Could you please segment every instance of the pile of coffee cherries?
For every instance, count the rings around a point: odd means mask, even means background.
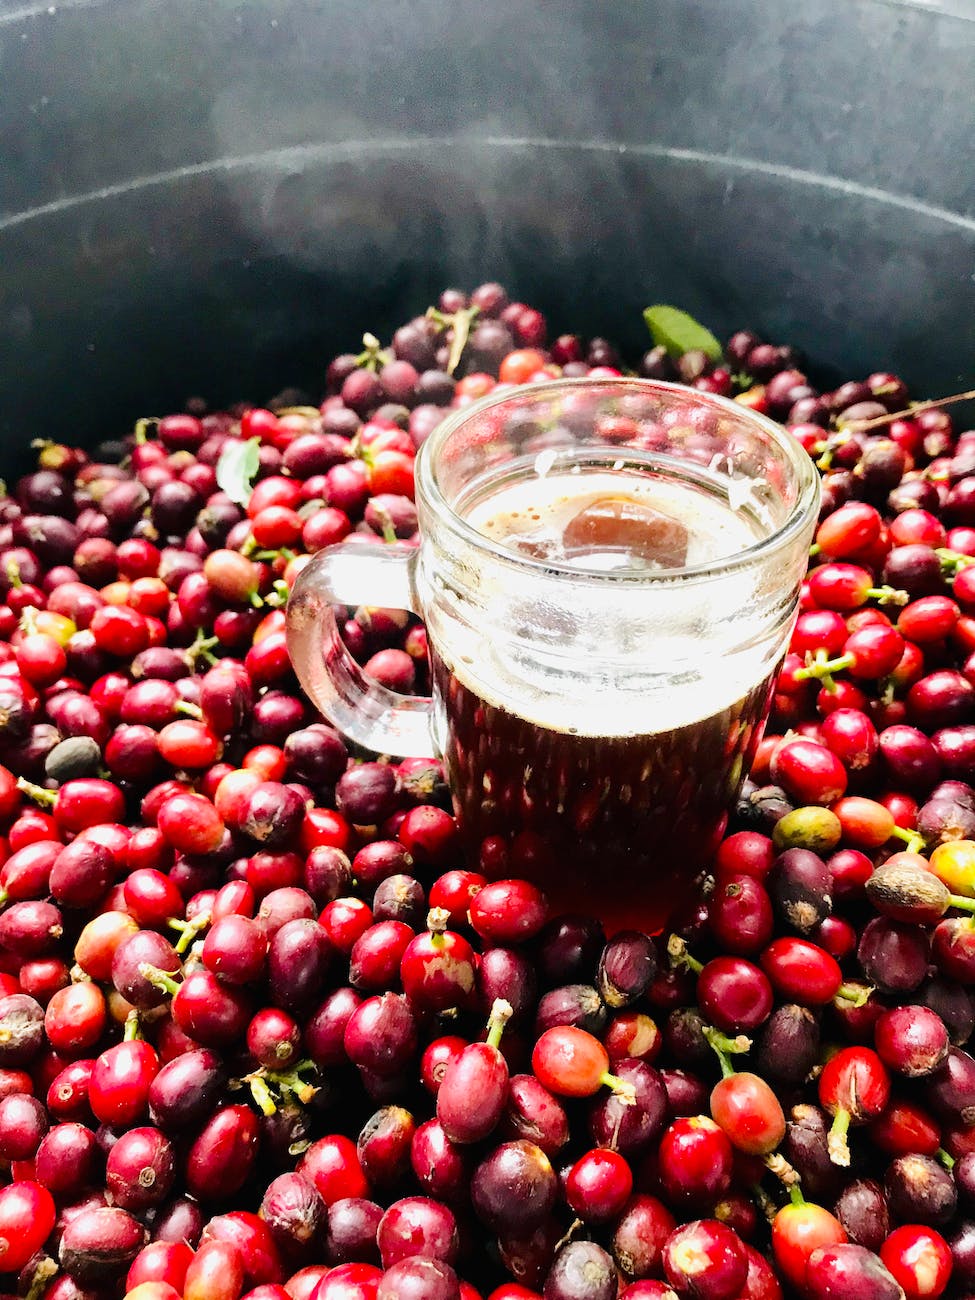
[[[46,1300],[772,1300],[929,1300],[975,1296],[975,974],[975,433],[957,433],[945,405],[914,405],[898,377],[880,373],[819,392],[790,349],[738,332],[717,362],[705,352],[648,351],[635,371],[724,395],[786,423],[823,472],[824,503],[796,631],[778,682],[770,725],[716,858],[669,935],[605,934],[597,916],[556,915],[529,879],[546,847],[526,832],[465,862],[437,761],[358,761],[301,696],[287,656],[283,605],[308,554],[353,534],[374,545],[416,541],[413,456],[447,411],[519,382],[627,372],[610,342],[565,334],[549,343],[543,315],[488,283],[469,295],[447,290],[433,310],[330,364],[322,403],[288,392],[266,407],[210,412],[199,401],[91,454],[49,443],[0,507],[0,1294]],[[427,690],[426,632],[403,611],[362,607],[343,611],[344,641],[369,674],[397,691]]]

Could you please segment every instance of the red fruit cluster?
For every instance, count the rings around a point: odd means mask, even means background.
[[[312,716],[287,660],[283,605],[307,554],[354,533],[373,545],[416,540],[413,456],[447,411],[507,385],[623,371],[610,342],[564,334],[547,347],[545,317],[490,283],[467,295],[448,289],[429,313],[329,365],[325,400],[174,414],[139,426],[120,460],[49,444],[0,509],[0,1290],[42,1300],[761,1300],[888,1300],[975,1294],[975,974],[975,443],[933,405],[899,415],[909,396],[898,377],[881,373],[819,393],[790,349],[738,332],[718,364],[704,352],[647,351],[637,372],[724,395],[786,422],[823,471],[824,511],[768,733],[701,891],[665,936],[604,932],[597,918],[557,914],[494,841],[465,865],[439,762],[354,762],[338,733]],[[402,611],[357,607],[343,614],[343,638],[366,671],[398,692],[428,688],[426,631]]]

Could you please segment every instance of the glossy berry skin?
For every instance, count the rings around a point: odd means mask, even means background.
[[[532,1055],[532,1065],[535,1075],[544,1086],[557,1095],[580,1097],[592,1095],[601,1085],[609,1064],[608,1054],[600,1041],[585,1031],[572,1026],[565,1025],[552,1028],[543,1033],[536,1043]]]
[[[354,1143],[340,1134],[334,1134],[317,1140],[303,1155],[298,1170],[313,1183],[327,1208],[337,1201],[352,1197],[369,1197],[369,1186],[362,1169]]]
[[[401,1260],[418,1254],[451,1264],[455,1261],[459,1247],[456,1223],[453,1213],[444,1205],[426,1197],[407,1197],[393,1203],[387,1210],[379,1224],[376,1238],[383,1265],[387,1269]]]
[[[498,1124],[506,1101],[509,1076],[507,1064],[499,1049],[487,1043],[475,1043],[466,1047],[446,1069],[437,1094],[436,1105],[437,1118],[450,1141],[460,1144],[474,1143],[485,1139]]]
[[[587,1222],[598,1223],[611,1221],[619,1215],[629,1199],[633,1189],[633,1175],[625,1159],[618,1153],[605,1148],[594,1148],[579,1158],[564,1178],[564,1193],[566,1201],[577,1216]]]
[[[698,975],[697,994],[699,1007],[706,1020],[724,1033],[733,1035],[754,1030],[768,1018],[773,1006],[773,996],[771,984],[761,969],[743,958],[725,956],[713,958]]]
[[[719,1198],[730,1186],[733,1164],[732,1144],[717,1123],[709,1117],[696,1116],[674,1120],[661,1137],[658,1155],[658,1174],[669,1200],[677,1204],[706,1204]]]
[[[839,1244],[819,1248],[812,1253],[808,1261],[805,1279],[805,1293],[812,1300],[831,1300],[832,1296],[847,1295],[851,1296],[868,1295],[873,1300],[899,1300],[903,1293],[899,1285],[876,1254],[860,1245]]]
[[[467,940],[457,933],[447,930],[435,930],[426,934],[418,935],[410,941],[400,960],[400,978],[405,995],[415,1005],[431,1011],[443,1011],[450,1007],[464,1005],[474,988],[474,952]]]
[[[941,1017],[925,1006],[904,1006],[885,1011],[878,1020],[874,1030],[874,1041],[877,1054],[887,1067],[908,1077],[920,1077],[931,1073],[946,1062],[950,1046],[949,1034]]]
[[[767,1155],[777,1148],[786,1131],[786,1119],[776,1094],[765,1080],[750,1072],[733,1073],[717,1083],[711,1093],[710,1108],[712,1116],[736,1149],[751,1155]]]
[[[775,752],[770,769],[771,777],[801,804],[828,804],[843,796],[847,787],[847,774],[842,762],[827,748],[803,739],[799,739],[782,744]]]
[[[929,1227],[905,1225],[894,1230],[880,1248],[881,1260],[903,1290],[907,1300],[933,1300],[945,1292],[952,1272],[952,1255],[947,1243],[939,1233]]]
[[[810,1202],[802,1202],[788,1205],[779,1210],[772,1224],[772,1248],[775,1264],[787,1282],[799,1289],[803,1287],[809,1259],[813,1252],[819,1248],[847,1242],[847,1234],[840,1221],[822,1207]]]
[[[474,895],[469,906],[471,925],[482,938],[492,944],[509,945],[527,941],[540,931],[547,917],[547,900],[538,888],[523,880],[503,880],[488,883]]]
[[[672,1288],[682,1297],[691,1297],[695,1300],[731,1300],[739,1294],[748,1275],[748,1262],[741,1241],[733,1231],[717,1220],[697,1220],[685,1224],[674,1231],[665,1243],[662,1260],[665,1275]]]
[[[0,1190],[0,1271],[10,1273],[19,1271],[42,1246],[54,1227],[56,1214],[54,1202],[49,1191],[33,1181],[12,1182]]]
[[[886,1070],[876,1053],[866,1048],[850,1047],[837,1052],[825,1065],[818,1081],[819,1101],[832,1114],[845,1113],[853,1124],[865,1123],[881,1114],[890,1098],[890,1080]]]
[[[761,955],[761,965],[780,998],[808,1005],[822,1005],[832,1001],[842,982],[842,972],[836,960],[822,948],[806,940],[792,937],[774,939]]]
[[[131,1125],[146,1114],[150,1086],[159,1069],[159,1056],[148,1043],[138,1040],[123,1043],[108,1049],[96,1060],[91,1077],[88,1100],[95,1117],[102,1123],[123,1126]]]

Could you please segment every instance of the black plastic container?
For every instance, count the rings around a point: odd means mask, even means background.
[[[830,374],[894,367],[930,396],[970,385],[975,364],[975,170],[972,166],[975,6],[970,0],[710,0],[574,0],[447,5],[443,0],[263,0],[55,0],[39,6],[0,0],[0,468],[11,474],[32,438],[54,434],[90,442],[128,428],[135,416],[169,410],[190,394],[261,399],[288,382],[320,389],[328,352],[355,346],[365,328],[381,333],[427,304],[442,285],[498,278],[549,313],[553,326],[613,333],[637,353],[646,343],[639,309],[651,300],[681,304],[721,332],[744,324],[798,344]]]

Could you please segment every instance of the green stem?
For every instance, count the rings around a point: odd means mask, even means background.
[[[21,777],[17,782],[18,789],[43,807],[53,807],[57,799],[57,791],[48,790]]]
[[[827,1145],[830,1159],[833,1163],[847,1168],[850,1163],[850,1153],[847,1138],[851,1117],[849,1111],[841,1108],[836,1111],[827,1139]]]
[[[253,1099],[265,1116],[270,1116],[276,1113],[277,1107],[272,1094],[264,1080],[258,1075],[252,1075],[247,1079]]]
[[[959,569],[975,563],[975,557],[954,551],[948,548],[936,548],[936,553],[941,563],[942,571],[948,577],[953,576]]]
[[[133,1010],[126,1018],[124,1027],[123,1040],[127,1042],[139,1040],[142,1036],[140,1020],[138,1011]]]
[[[506,1025],[513,1013],[513,1009],[510,1003],[503,999],[495,999],[488,1025],[487,1042],[489,1046],[498,1049]]]
[[[47,1293],[48,1285],[57,1275],[59,1271],[58,1266],[52,1258],[44,1256],[37,1264],[24,1300],[40,1300]]]
[[[668,938],[667,950],[672,966],[687,969],[696,974],[700,973],[703,969],[703,964],[692,956],[687,949],[686,943],[678,936],[673,934]]]
[[[626,1105],[634,1105],[636,1101],[636,1095],[634,1086],[608,1071],[600,1075],[600,1083],[610,1088],[617,1097]]]
[[[137,420],[135,425],[134,434],[136,444],[140,445],[147,442],[150,429],[154,429],[158,427],[158,418],[154,417],[148,417]]]
[[[479,311],[478,307],[472,306],[460,310],[452,315],[444,313],[431,306],[426,313],[428,318],[447,328],[453,328],[453,337],[446,368],[448,373],[452,374],[459,363],[469,338],[471,326]]]
[[[730,1060],[731,1055],[747,1052],[752,1046],[751,1042],[745,1035],[740,1035],[735,1038],[731,1038],[711,1026],[705,1026],[703,1032],[706,1039],[718,1058],[721,1068],[723,1078],[727,1078],[733,1075],[735,1071]]]
[[[197,632],[195,640],[185,651],[187,661],[191,669],[195,669],[197,657],[204,660],[209,666],[213,666],[217,661],[211,650],[219,645],[219,637],[206,637],[202,627]]]
[[[945,1149],[939,1147],[935,1153],[936,1158],[946,1169],[950,1171],[954,1168],[956,1161]]]
[[[203,719],[203,712],[200,706],[189,701],[183,700],[179,700],[175,705],[175,711],[189,717],[199,720]]]
[[[148,963],[142,963],[139,968],[139,974],[155,987],[165,992],[171,996],[176,994],[181,986],[181,982],[176,980],[166,972]]]
[[[320,1089],[300,1077],[300,1070],[310,1068],[315,1069],[314,1063],[308,1059],[298,1063],[291,1071],[283,1072],[278,1071],[268,1072],[266,1076],[269,1082],[295,1095],[300,1103],[308,1104]]]
[[[788,1187],[791,1204],[795,1206],[804,1206],[806,1202],[799,1183],[794,1183]]]
[[[853,982],[845,982],[838,988],[834,999],[841,999],[850,1003],[857,1008],[864,1006],[874,991],[873,987]]]
[[[375,336],[367,332],[363,336],[364,351],[356,357],[356,366],[376,373],[381,366],[388,364],[393,355],[387,350],[382,349],[380,342]]]
[[[795,672],[794,676],[796,680],[823,679],[852,665],[855,661],[855,655],[847,654],[831,660],[817,654],[813,661]]]
[[[924,843],[923,837],[914,831],[895,826],[891,833],[891,837],[901,839],[908,847],[908,852],[917,853],[923,847]]]
[[[954,894],[949,894],[949,906],[975,914],[975,899],[965,897]]]
[[[168,926],[179,933],[180,937],[175,947],[175,951],[180,955],[186,952],[201,931],[210,924],[210,914],[203,914],[190,921],[184,921],[177,918],[170,918],[167,922]]]

